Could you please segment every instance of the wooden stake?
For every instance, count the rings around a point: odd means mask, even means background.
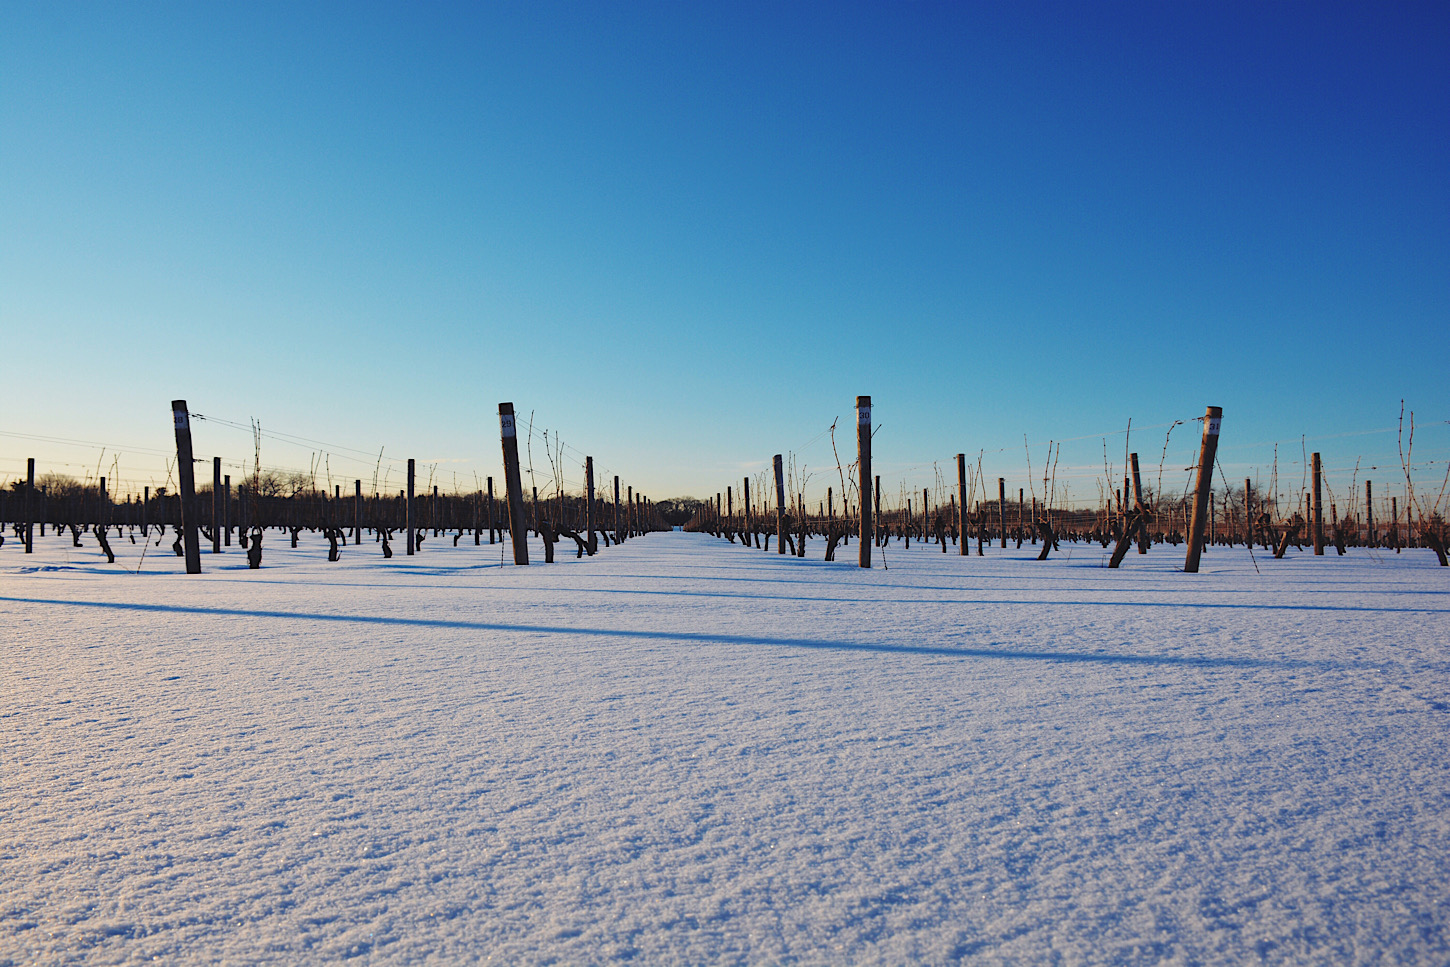
[[[1324,551],[1323,505],[1322,492],[1322,471],[1321,456],[1319,452],[1313,452],[1311,456],[1311,468],[1313,484],[1312,505],[1312,530],[1313,550],[1314,556],[1322,556]]]
[[[1199,566],[1211,491],[1212,472],[1219,438],[1222,411],[1221,407],[1209,406],[1206,410],[1196,482],[1192,518],[1189,531],[1187,553],[1184,569],[1185,573],[1197,573]]]
[[[999,494],[998,519],[1000,535],[1000,548],[1005,549],[1007,545],[1007,538],[1005,526],[1005,478],[999,478]]]
[[[178,469],[181,492],[180,500],[183,547],[187,574],[201,574],[196,516],[193,453],[188,408],[185,400],[173,400],[172,404],[178,457]]]
[[[595,496],[593,463],[592,456],[586,456],[585,473],[586,495],[585,520],[586,539],[588,546],[588,552],[591,556],[597,552],[597,538],[595,534],[596,523],[595,516]]]
[[[1365,546],[1373,548],[1378,546],[1375,532],[1372,505],[1372,484],[1368,478],[1365,482],[1365,499],[1366,509],[1365,513],[1366,525],[1366,531]]]
[[[858,487],[860,491],[860,507],[858,564],[863,568],[871,568],[871,550],[874,539],[874,521],[870,512],[872,504],[871,437],[871,396],[858,396],[856,402],[858,429]]]
[[[221,459],[218,455],[213,461],[213,477],[211,522],[213,535],[211,553],[216,554],[221,553],[222,496],[221,491]]]
[[[406,556],[413,556],[415,552],[414,500],[415,496],[415,462],[414,458],[408,458],[407,465],[406,488],[404,509],[406,538]]]
[[[506,499],[508,504],[510,537],[516,565],[528,565],[527,527],[520,472],[514,408],[511,402],[499,403],[499,414],[503,460],[505,472]]]
[[[776,454],[773,458],[773,465],[776,487],[776,521],[778,553],[784,556],[786,528],[785,521],[785,499],[782,454]]]
[[[27,458],[27,485],[25,499],[25,519],[23,541],[26,555],[32,553],[33,549],[35,505],[35,458]],[[144,511],[143,513],[143,535],[145,534]]]

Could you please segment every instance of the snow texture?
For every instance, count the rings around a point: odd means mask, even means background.
[[[1210,548],[1200,575],[1181,574],[1182,549],[1160,548],[1107,571],[1101,547],[1068,546],[1044,564],[1022,547],[962,558],[921,544],[886,551],[888,570],[855,568],[855,542],[834,563],[777,556],[697,534],[657,534],[549,566],[503,567],[501,549],[430,537],[419,556],[384,559],[370,539],[332,565],[315,534],[294,551],[273,531],[261,571],[248,571],[242,551],[203,556],[204,575],[187,577],[169,550],[114,540],[118,563],[49,535],[26,557],[12,536],[0,551],[0,964],[174,962],[555,963],[1447,963],[1450,878],[1450,592],[1429,551],[1269,556]]]

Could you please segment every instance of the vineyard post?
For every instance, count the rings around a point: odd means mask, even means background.
[[[752,510],[750,500],[749,479],[747,475],[743,480],[744,523],[746,532],[751,534],[753,525],[752,518]]]
[[[863,568],[871,568],[871,551],[874,540],[874,520],[871,512],[872,502],[871,434],[872,428],[870,396],[857,396],[856,403],[858,431],[858,485],[860,492],[860,511],[858,553],[858,565]]]
[[[1312,487],[1312,504],[1313,552],[1315,556],[1322,556],[1324,551],[1323,509],[1322,494],[1322,467],[1321,456],[1319,452],[1313,452],[1311,457]]]
[[[222,505],[223,515],[223,534],[224,546],[231,547],[231,487],[229,474],[223,476],[223,500]]]
[[[1397,496],[1392,496],[1391,501],[1391,532],[1390,537],[1393,543],[1396,553],[1400,553],[1400,545],[1398,521]]]
[[[1147,554],[1149,542],[1148,524],[1146,518],[1146,508],[1143,502],[1141,479],[1139,471],[1138,455],[1135,451],[1130,456],[1134,508],[1138,514],[1139,535],[1138,540],[1138,554]]]
[[[528,565],[527,535],[518,452],[514,408],[512,402],[502,402],[498,409],[501,432],[501,439],[505,476],[506,499],[508,504],[510,536],[516,565]]]
[[[613,520],[613,528],[616,544],[622,540],[621,533],[620,502],[620,483],[619,478],[616,474],[613,478],[613,501],[614,505]]]
[[[782,455],[777,453],[773,458],[777,500],[776,517],[778,553],[783,555],[785,551],[785,537],[786,533],[785,516],[785,500]]]
[[[1220,431],[1222,408],[1209,405],[1206,410],[1196,482],[1192,515],[1184,571],[1190,573],[1198,573],[1205,532],[1205,527],[1211,490],[1212,473]]]
[[[595,534],[595,494],[593,461],[592,456],[586,456],[585,473],[586,496],[585,517],[585,526],[587,538],[588,553],[592,555],[597,552],[597,538]]]
[[[1007,538],[1005,524],[1005,478],[999,478],[999,495],[998,520],[1000,535],[1000,548],[1005,549],[1007,545]]]
[[[495,526],[496,520],[495,516],[493,478],[491,476],[487,478],[487,495],[485,508],[489,529],[490,545],[495,544]]]
[[[35,458],[27,458],[27,484],[24,503],[25,520],[24,524],[23,541],[26,555],[33,552],[33,522],[35,506],[34,498],[35,482]]]
[[[180,501],[184,555],[187,574],[201,574],[195,505],[195,489],[192,442],[189,421],[189,411],[185,400],[173,400],[172,403],[181,492]]]
[[[406,539],[406,555],[412,557],[415,553],[415,536],[413,507],[415,492],[415,462],[414,458],[408,458],[407,466],[405,508],[404,508]]]
[[[221,553],[222,498],[221,493],[221,458],[217,455],[213,460],[213,476],[211,520],[212,528],[212,548],[211,553],[216,554]]]
[[[363,500],[360,479],[355,479],[354,508],[353,537],[355,546],[361,544],[361,529],[362,506]]]
[[[725,492],[726,498],[726,519],[729,525],[733,530],[733,494],[732,487],[728,485]]]
[[[1368,478],[1365,482],[1366,526],[1366,536],[1365,540],[1366,546],[1372,548],[1377,546],[1372,505],[1372,483]]]

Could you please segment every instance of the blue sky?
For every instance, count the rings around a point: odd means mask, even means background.
[[[1223,405],[1226,473],[1267,473],[1274,440],[1297,485],[1302,435],[1343,476],[1361,456],[1385,487],[1399,474],[1394,428],[1402,397],[1417,414],[1416,461],[1437,484],[1450,451],[1450,9],[1442,4],[881,4],[97,5],[4,3],[0,16],[0,472],[13,479],[30,454],[50,468],[162,483],[173,397],[204,414],[318,442],[264,441],[263,463],[304,469],[325,450],[337,481],[373,475],[372,453],[423,460],[445,487],[498,471],[496,403],[505,400],[654,496],[712,493],[791,449],[813,470],[835,464],[823,432],[863,392],[876,400],[878,470],[920,489],[958,452],[981,453],[984,473],[1022,483],[1024,435],[1040,452],[1056,438],[1088,497],[1105,448],[1120,467],[1126,421],[1145,428],[1133,444],[1156,469],[1167,425]],[[250,432],[199,423],[196,450],[239,466],[253,457]],[[1167,463],[1191,461],[1197,425],[1174,430]]]

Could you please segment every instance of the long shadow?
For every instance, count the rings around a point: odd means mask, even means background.
[[[1317,660],[1228,657],[1055,652],[1032,650],[852,642],[761,636],[713,634],[699,632],[593,628],[360,615],[348,615],[117,602],[78,601],[0,596],[1,602],[155,613],[191,614],[219,617],[258,617],[309,621],[537,634],[551,634],[656,641],[755,646],[963,658],[1021,660],[1068,663],[1199,668],[1241,668],[1333,671],[1360,667],[1359,663]],[[1384,661],[1361,667],[1382,668]]]
[[[920,604],[936,606],[982,606],[1005,605],[1032,607],[1192,609],[1389,614],[1450,614],[1450,609],[1432,608],[1237,603],[1231,602],[1072,600],[1061,599],[1043,600],[1012,598],[924,598],[849,597],[716,591],[662,590],[621,588],[588,587],[572,589],[570,593],[704,598],[709,599],[775,601],[863,605],[887,603],[894,604]],[[267,583],[291,586],[311,585],[332,587],[400,589],[398,585],[379,584],[316,582],[289,580],[247,580],[248,585]],[[898,591],[937,590],[987,590],[912,586],[892,589]],[[515,592],[513,588],[491,587],[486,590]],[[439,589],[447,589],[445,585],[422,585]],[[407,590],[418,589],[419,585],[410,585]]]

